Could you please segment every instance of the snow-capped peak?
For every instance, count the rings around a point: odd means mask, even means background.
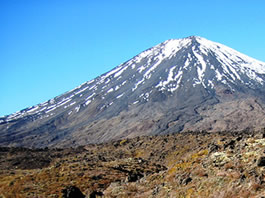
[[[193,110],[203,105],[211,105],[223,99],[226,101],[241,96],[260,98],[264,102],[265,90],[265,63],[258,61],[221,44],[196,36],[192,36],[182,39],[170,39],[143,52],[108,72],[90,81],[84,83],[72,90],[45,102],[25,109],[0,119],[1,142],[7,142],[15,140],[20,143],[26,140],[42,145],[46,142],[50,142],[54,145],[61,139],[72,141],[81,132],[82,142],[89,140],[97,141],[100,136],[100,141],[104,141],[110,138],[120,138],[129,137],[131,132],[139,135],[138,130],[144,131],[148,130],[148,134],[157,134],[165,131],[170,132],[181,131],[186,123],[193,124],[202,118]],[[48,137],[47,141],[41,137]],[[32,141],[32,136],[37,137]],[[63,138],[66,133],[67,139]],[[139,123],[144,123],[140,127]],[[174,127],[170,129],[169,125]],[[23,141],[19,140],[21,136]]]
[[[164,58],[169,58],[176,54],[179,50],[188,46],[191,44],[191,40],[187,38],[183,39],[172,39],[166,40],[166,41],[155,46],[144,51],[129,61],[129,63],[135,63],[139,63],[142,59],[147,58],[161,58],[166,59]],[[132,66],[133,68],[134,64]]]
[[[219,43],[213,42],[198,36],[191,36],[183,39],[171,39],[164,42],[139,54],[127,63],[132,69],[136,69],[139,73],[143,74],[141,79],[135,84],[134,90],[135,90],[148,79],[158,70],[160,71],[164,64],[169,60],[174,60],[177,56],[179,60],[182,57],[182,61],[175,60],[176,64],[172,61],[171,61],[171,65],[167,65],[165,71],[167,74],[167,79],[161,78],[156,87],[164,90],[175,91],[180,85],[182,77],[188,69],[190,71],[196,69],[197,76],[193,76],[194,86],[197,84],[202,84],[205,88],[209,86],[213,88],[214,84],[214,80],[224,83],[222,84],[236,83],[239,81],[246,84],[253,84],[253,82],[249,82],[248,78],[260,84],[264,84],[264,77],[260,75],[265,74],[265,63],[258,61]],[[210,76],[214,79],[205,79],[206,74],[213,73],[215,74]]]

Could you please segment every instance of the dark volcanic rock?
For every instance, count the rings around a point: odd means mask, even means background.
[[[76,154],[81,152],[84,151],[81,147],[73,149],[50,149],[52,150],[44,149],[36,149],[20,148],[16,148],[0,147],[0,170],[8,168],[9,169],[40,169],[49,166],[53,159],[62,157],[63,156],[67,156],[72,154]],[[60,164],[56,164],[56,168],[60,166]]]
[[[265,166],[265,157],[260,157],[257,163],[258,166]]]
[[[83,195],[79,188],[78,188],[75,186],[67,186],[66,188],[62,190],[62,198],[85,198],[85,195]]]
[[[144,176],[141,172],[132,171],[134,172],[130,172],[127,179],[129,183],[130,182],[135,182]]]
[[[236,141],[234,140],[229,141],[227,144],[224,145],[225,150],[228,146],[230,149],[234,149],[235,147],[235,145]]]
[[[94,191],[89,195],[89,198],[91,198],[102,197],[103,195],[103,193],[102,192]]]

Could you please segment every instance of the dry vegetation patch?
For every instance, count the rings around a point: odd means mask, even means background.
[[[78,188],[85,196],[124,197],[260,197],[264,196],[265,186],[265,158],[264,154],[265,146],[264,136],[260,133],[198,133],[190,132],[171,135],[161,136],[141,137],[97,145],[89,145],[75,149],[53,150],[44,149],[40,150],[11,148],[1,148],[0,153],[1,157],[0,172],[0,197],[62,197],[65,190]]]

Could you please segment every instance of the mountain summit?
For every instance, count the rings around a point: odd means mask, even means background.
[[[110,71],[68,92],[46,102],[23,110],[0,119],[0,145],[11,146],[41,147],[52,146],[73,146],[103,142],[115,139],[127,138],[144,135],[167,134],[190,130],[224,131],[231,130],[259,129],[265,126],[265,63],[258,61],[221,44],[196,36],[192,36],[182,39],[171,39],[146,50]]]

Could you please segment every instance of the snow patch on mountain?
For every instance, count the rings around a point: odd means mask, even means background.
[[[204,74],[206,70],[207,65],[206,64],[202,56],[200,55],[194,50],[193,52],[196,57],[201,65],[201,69],[198,65],[197,67],[197,71],[199,82],[205,87],[206,87],[203,81]]]

